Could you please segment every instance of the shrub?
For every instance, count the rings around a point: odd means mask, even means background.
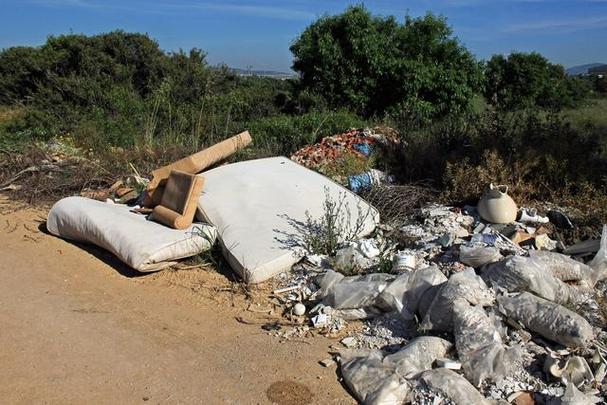
[[[485,71],[485,96],[492,105],[504,110],[518,110],[537,106],[547,108],[558,109],[572,105],[588,95],[590,88],[586,82],[578,78],[567,77],[564,69],[561,65],[551,64],[548,60],[538,53],[523,53],[515,52],[506,57],[502,55],[495,55],[488,61]]]
[[[362,6],[355,6],[336,16],[325,16],[312,23],[294,42],[290,48],[294,56],[293,69],[300,72],[303,87],[323,95],[332,107],[346,107],[366,117],[404,110],[424,118],[430,118],[469,109],[473,94],[481,87],[481,70],[474,58],[454,37],[444,18],[429,14],[419,18],[406,17],[405,24],[399,24],[394,17],[374,17]]]

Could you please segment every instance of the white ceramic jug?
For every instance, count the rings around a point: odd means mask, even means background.
[[[495,186],[490,184],[489,188],[478,204],[477,209],[481,218],[489,222],[503,224],[512,222],[516,220],[518,209],[516,204],[512,198],[507,194],[508,190],[508,186],[504,185]]]

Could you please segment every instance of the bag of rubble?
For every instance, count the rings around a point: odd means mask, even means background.
[[[426,268],[404,273],[399,276],[384,289],[378,297],[377,304],[386,311],[398,311],[406,321],[413,320],[425,293],[433,287],[447,282],[447,277],[441,272],[437,266],[431,266]]]
[[[486,264],[495,262],[503,259],[503,257],[498,249],[492,246],[487,246],[476,244],[469,244],[465,245],[461,245],[459,252],[459,261],[474,268],[478,268]]]
[[[530,258],[539,260],[544,265],[544,269],[549,271],[555,277],[560,280],[569,284],[574,283],[580,287],[589,289],[594,287],[598,276],[596,271],[588,265],[575,260],[568,256],[558,253],[547,251],[537,251],[533,250],[529,252]]]
[[[500,312],[507,317],[521,324],[527,329],[540,335],[545,338],[568,347],[585,347],[594,339],[593,328],[586,319],[572,311],[560,305],[526,292],[513,295],[505,295],[497,298]]]
[[[512,256],[501,261],[487,265],[482,269],[481,276],[486,283],[493,286],[502,288],[509,292],[520,292],[527,291],[548,300],[563,304],[568,303],[578,295],[574,287],[568,285],[554,276],[546,269],[542,260],[538,257]]]
[[[420,326],[421,330],[430,330],[442,332],[451,332],[453,327],[453,308],[454,302],[458,299],[463,299],[473,305],[484,306],[491,306],[495,300],[494,294],[480,277],[476,275],[473,269],[469,268],[451,276],[447,281],[439,286],[434,287],[434,291],[428,290],[424,296],[419,306],[419,312],[423,320]],[[424,300],[429,300],[428,294],[435,294],[428,306],[424,305]]]
[[[392,365],[383,363],[384,356],[380,351],[357,351],[342,353],[341,372],[345,383],[358,401],[363,404],[384,405],[398,405],[402,404],[410,393],[410,386],[406,379],[396,373]]]
[[[319,282],[320,289],[318,296],[323,300],[323,304],[336,309],[355,309],[369,307],[373,306],[377,297],[388,285],[393,280],[394,276],[384,273],[375,273],[364,275],[346,277],[340,273],[336,272],[332,270],[328,270],[322,277]]]
[[[484,380],[491,380],[497,382],[511,373],[520,361],[522,353],[520,347],[507,348],[503,343],[502,335],[506,333],[497,317],[490,317],[482,307],[470,305],[466,300],[459,299],[454,302],[453,313],[454,333],[456,349],[466,378],[478,388]]]
[[[460,375],[449,369],[441,368],[424,372],[421,376],[421,380],[427,385],[430,390],[443,394],[456,405],[488,405],[490,404],[473,385]]]
[[[431,369],[434,361],[445,356],[453,344],[441,338],[424,336],[416,338],[396,353],[384,357],[383,353],[377,350],[365,351],[344,351],[340,353],[341,359],[341,371],[344,381],[358,400],[365,404],[400,405],[405,401],[410,392],[410,385],[407,380],[413,378],[423,372]]]
[[[587,264],[595,271],[595,281],[599,281],[603,280],[607,278],[607,225],[604,225],[603,227],[599,250],[596,254],[592,261]]]

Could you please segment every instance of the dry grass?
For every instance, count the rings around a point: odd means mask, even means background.
[[[127,150],[119,148],[110,148],[102,153],[94,153],[63,145],[51,144],[32,144],[22,153],[5,153],[6,159],[0,160],[0,190],[14,200],[35,204],[48,204],[68,195],[77,195],[86,190],[95,190],[107,188],[118,180],[134,174],[132,167],[144,175],[156,168],[184,156],[179,148],[135,148]]]
[[[437,200],[438,192],[426,184],[420,183],[416,184],[400,185],[381,185],[370,188],[361,192],[361,196],[379,211],[382,222],[393,225],[401,224],[419,208],[426,203]]]
[[[0,125],[2,125],[11,122],[24,115],[24,108],[18,107],[12,107],[0,106]]]

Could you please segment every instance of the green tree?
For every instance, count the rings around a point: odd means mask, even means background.
[[[506,57],[502,55],[495,55],[488,61],[485,71],[485,96],[489,103],[503,110],[515,110],[538,106],[545,108],[557,109],[568,106],[572,106],[576,101],[586,96],[589,90],[587,84],[581,80],[567,77],[564,68],[560,65],[552,64],[544,57],[537,53],[523,53],[515,52]]]
[[[481,87],[482,71],[475,59],[452,35],[452,31],[444,18],[429,14],[419,18],[406,17],[402,25],[393,17],[372,16],[363,6],[353,6],[340,15],[322,17],[305,29],[289,48],[294,55],[293,69],[300,73],[302,86],[325,97],[330,106],[337,108],[350,108],[365,116],[387,113],[400,113],[404,111],[424,118],[428,118],[466,110],[470,107],[473,95]]]

